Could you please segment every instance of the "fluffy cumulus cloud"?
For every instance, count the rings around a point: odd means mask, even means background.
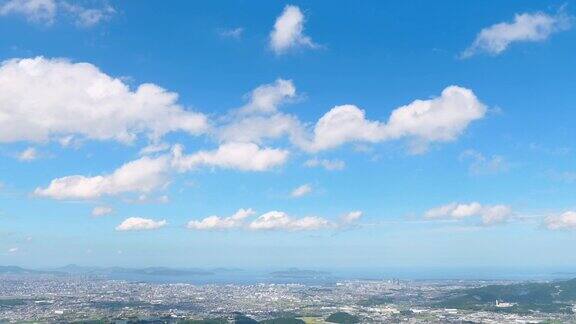
[[[189,229],[202,230],[218,230],[236,228],[240,227],[244,225],[244,220],[248,217],[253,215],[256,213],[251,209],[240,209],[231,216],[227,217],[222,217],[214,215],[205,218],[201,220],[192,220],[188,222],[187,226]]]
[[[292,49],[304,47],[313,48],[318,47],[309,37],[304,34],[304,27],[305,17],[301,10],[297,6],[287,5],[284,9],[281,15],[277,18],[272,31],[270,34],[270,48],[277,54],[283,54]]]
[[[544,222],[545,227],[551,230],[576,230],[576,211],[567,211],[559,215],[550,216],[545,219]]]
[[[246,171],[265,171],[283,165],[287,160],[289,153],[285,150],[266,148],[261,148],[257,145],[252,143],[227,143],[221,145],[218,149],[211,151],[200,151],[187,155],[183,154],[183,148],[180,144],[174,146],[171,153],[154,156],[146,155],[136,160],[127,163],[109,174],[94,176],[72,175],[54,179],[47,187],[37,187],[34,192],[35,196],[57,199],[94,199],[104,196],[111,196],[129,193],[137,193],[146,194],[165,187],[170,181],[173,171],[184,172],[203,167],[213,167]]]
[[[393,111],[386,125],[386,136],[391,138],[412,137],[426,142],[443,141],[451,141],[461,134],[472,121],[483,118],[486,112],[486,106],[482,104],[471,90],[457,86],[449,86],[443,90],[440,96],[429,100],[416,100],[409,104],[398,108]]]
[[[219,146],[218,149],[211,151],[201,151],[188,155],[183,155],[183,147],[179,145],[175,146],[173,150],[173,159],[172,163],[178,170],[183,171],[205,166],[210,167],[216,167],[228,169],[236,169],[244,171],[264,171],[284,164],[288,158],[289,152],[286,150],[267,148],[262,148],[253,143],[226,143]]]
[[[306,145],[309,150],[316,151],[334,148],[348,142],[356,142],[360,141],[377,142],[384,138],[385,125],[377,121],[370,121],[366,119],[364,111],[353,105],[341,105],[333,108],[321,117],[315,126],[312,142]]]
[[[194,230],[214,230],[237,229],[246,229],[258,231],[263,230],[274,231],[272,230],[287,231],[306,231],[328,229],[348,228],[357,222],[362,217],[362,212],[358,211],[354,211],[347,214],[334,221],[322,217],[312,216],[297,218],[290,216],[286,213],[281,211],[269,211],[249,221],[247,219],[256,213],[251,209],[239,209],[236,213],[228,217],[222,217],[214,215],[200,220],[192,220],[188,222],[187,227]]]
[[[329,221],[323,218],[313,216],[309,217],[295,218],[290,217],[287,213],[279,211],[270,211],[260,216],[249,224],[249,228],[253,230],[287,230],[291,231],[316,230],[329,228],[333,225]]]
[[[312,186],[309,184],[304,184],[292,190],[291,195],[292,197],[297,198],[302,197],[311,193],[313,190]]]
[[[136,231],[151,230],[158,229],[165,226],[168,222],[165,220],[156,220],[138,217],[131,217],[126,219],[120,224],[116,228],[117,231]]]
[[[48,187],[44,188],[38,188],[34,191],[35,195],[42,197],[47,197],[55,199],[93,199],[107,195],[114,195],[131,192],[147,193],[162,187],[168,183],[169,161],[166,156],[156,158],[144,157],[125,164],[110,174],[91,177],[79,175],[68,176],[52,180]]]
[[[0,15],[11,15],[11,14],[24,16],[28,21],[47,25],[51,25],[55,20],[59,13],[71,17],[76,25],[83,27],[90,27],[102,22],[110,19],[116,12],[113,7],[103,1],[101,6],[92,8],[85,7],[77,3],[60,0],[9,0],[0,5]]]
[[[272,139],[288,135],[293,142],[301,142],[304,137],[304,129],[297,117],[279,112],[279,108],[284,104],[291,102],[297,97],[296,88],[291,80],[278,79],[274,83],[261,85],[252,91],[248,97],[248,102],[242,107],[231,114],[216,130],[216,135],[220,141],[224,142],[228,141],[261,143],[264,139]]]
[[[296,88],[291,80],[277,79],[274,83],[262,85],[252,91],[249,97],[249,102],[239,110],[240,112],[245,114],[261,112],[262,113],[267,113],[276,112],[279,106],[280,105],[288,101],[296,96]]]
[[[99,217],[111,214],[113,212],[113,208],[108,206],[97,206],[95,207],[94,207],[91,213],[93,217]]]
[[[509,206],[503,205],[483,205],[477,202],[470,203],[452,203],[435,208],[426,211],[424,217],[428,219],[446,219],[461,220],[473,217],[480,217],[482,225],[492,225],[505,222],[511,218],[512,214],[512,210]]]
[[[482,104],[471,90],[456,86],[449,86],[443,90],[440,96],[429,100],[416,100],[409,104],[395,109],[387,122],[373,121],[367,119],[364,111],[353,105],[337,106],[325,114],[316,124],[313,133],[313,139],[304,148],[310,151],[318,151],[333,148],[348,142],[377,142],[394,139],[407,138],[423,145],[432,142],[450,141],[456,139],[467,127],[472,121],[482,118],[486,112],[486,106]]]
[[[133,141],[141,133],[153,138],[158,138],[169,132],[182,131],[192,134],[204,133],[208,127],[206,116],[188,111],[177,103],[178,95],[153,84],[143,84],[132,90],[119,79],[108,76],[93,65],[86,63],[73,63],[66,60],[37,57],[29,59],[14,59],[3,62],[0,68],[0,116],[0,142],[30,141],[37,142],[68,138],[72,136],[97,140],[114,140],[126,143]]]
[[[94,176],[72,175],[54,179],[47,187],[38,187],[34,192],[38,196],[60,199],[93,199],[108,195],[117,195],[127,193],[148,193],[164,186],[169,182],[172,171],[184,172],[204,167],[230,169],[245,171],[267,171],[285,164],[290,154],[289,150],[265,146],[264,142],[286,136],[294,146],[309,152],[328,150],[350,142],[378,142],[405,138],[425,147],[428,143],[455,140],[471,122],[484,116],[486,108],[469,89],[453,86],[445,88],[439,97],[426,100],[418,100],[394,110],[387,122],[368,119],[364,111],[353,105],[337,106],[329,111],[310,127],[295,116],[281,113],[278,107],[296,97],[296,88],[290,80],[278,79],[274,83],[262,85],[251,92],[245,105],[220,118],[214,127],[209,127],[205,115],[188,111],[177,103],[177,95],[152,84],[142,84],[134,91],[121,81],[104,74],[91,64],[38,57],[33,59],[19,59],[4,61],[0,69],[0,142],[30,141],[37,142],[57,140],[61,143],[70,143],[77,139],[113,140],[128,144],[140,136],[146,136],[151,144],[140,150],[141,158],[128,163],[109,174]],[[162,141],[162,135],[175,131],[183,131],[190,134],[212,134],[219,140],[219,146],[212,150],[200,150],[186,155],[181,145],[172,146]],[[345,167],[344,161],[313,158],[305,162],[306,167],[322,167],[328,170],[339,170]]]
[[[487,109],[471,90],[457,86],[450,86],[444,89],[439,97],[426,100],[416,100],[409,104],[393,110],[387,122],[368,119],[364,110],[354,105],[336,106],[323,115],[311,129],[296,117],[278,111],[278,106],[296,96],[296,89],[290,81],[289,85],[281,85],[288,81],[280,79],[275,83],[262,86],[253,91],[248,104],[239,110],[240,114],[234,114],[217,128],[216,135],[223,142],[229,141],[261,143],[265,140],[276,139],[285,136],[296,146],[308,152],[316,152],[335,148],[349,142],[367,142],[372,143],[400,139],[409,139],[414,151],[424,151],[428,144],[434,142],[443,142],[455,140],[473,121],[483,118]],[[309,166],[322,166],[328,169],[341,169],[344,164],[317,160],[312,160]]]
[[[465,58],[469,57],[481,52],[497,55],[506,50],[512,43],[519,42],[537,42],[546,40],[551,34],[571,28],[572,18],[561,11],[557,15],[550,15],[542,12],[532,13],[524,13],[515,15],[513,22],[505,22],[496,24],[486,28],[482,29],[471,46],[464,51],[461,56]]]

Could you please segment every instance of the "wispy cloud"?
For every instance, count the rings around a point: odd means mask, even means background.
[[[573,17],[567,15],[562,8],[557,14],[552,15],[541,12],[516,14],[512,22],[502,22],[483,29],[479,33],[471,46],[466,49],[461,55],[462,58],[467,58],[482,52],[494,55],[502,54],[511,44],[519,42],[540,42],[545,40],[552,34],[569,29],[572,24]]]
[[[227,38],[231,38],[237,40],[241,39],[243,34],[244,34],[244,28],[242,27],[235,27],[237,28],[225,29],[220,29],[218,30],[218,34],[222,37]]]
[[[466,150],[460,154],[459,159],[462,161],[470,161],[469,170],[470,173],[475,175],[490,174],[494,174],[508,171],[510,167],[509,164],[504,157],[497,155],[487,156],[475,150]]]
[[[107,3],[103,1],[100,7],[87,8],[77,3],[69,2],[62,0],[9,0],[0,5],[0,15],[19,15],[23,16],[29,21],[36,23],[47,25],[52,25],[60,14],[70,16],[76,25],[82,27],[91,27],[105,21],[109,20],[116,12],[114,8]]]
[[[57,4],[55,0],[11,0],[3,3],[0,7],[0,15],[6,15],[15,14],[24,16],[30,21],[49,25],[53,23],[57,10]]]
[[[125,220],[119,225],[116,228],[117,231],[136,231],[153,230],[158,229],[163,227],[167,224],[167,220],[156,220],[138,217],[130,217]]]
[[[513,213],[511,207],[504,205],[483,205],[477,202],[473,202],[469,203],[452,203],[431,209],[425,212],[424,218],[431,220],[445,219],[456,220],[462,220],[475,217],[479,217],[483,225],[493,225],[506,222],[510,219]]]
[[[108,206],[97,206],[95,207],[94,207],[91,213],[93,217],[99,217],[111,214],[113,212],[113,208]]]
[[[346,164],[344,161],[336,159],[324,159],[314,158],[305,161],[304,166],[311,168],[317,167],[321,167],[327,170],[331,171],[342,170],[345,168]]]
[[[18,157],[17,155],[18,160],[26,162],[32,161],[38,158],[38,154],[37,150],[33,147],[29,147],[18,154]]]
[[[304,184],[292,190],[291,195],[294,198],[299,198],[307,195],[311,193],[313,190],[312,186],[309,184]]]

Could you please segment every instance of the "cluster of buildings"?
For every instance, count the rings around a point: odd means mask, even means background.
[[[331,314],[337,312],[346,312],[357,316],[361,321],[370,323],[383,322],[457,322],[500,323],[504,322],[537,323],[547,319],[566,321],[576,319],[570,315],[552,314],[519,315],[495,312],[479,312],[437,308],[432,307],[430,302],[458,289],[480,286],[482,282],[399,281],[395,280],[385,281],[352,280],[331,284],[314,285],[292,284],[223,284],[219,285],[167,284],[119,281],[86,277],[30,276],[5,275],[0,278],[0,321],[51,321],[141,319],[175,319],[230,318],[231,314],[239,312],[257,320],[286,316],[297,316],[313,323],[320,323]],[[497,301],[499,307],[506,307],[505,301]]]

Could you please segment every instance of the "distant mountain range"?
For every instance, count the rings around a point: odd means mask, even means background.
[[[211,270],[207,270],[195,268],[184,268],[180,269],[164,267],[131,268],[117,267],[88,267],[71,264],[62,267],[46,270],[36,270],[28,269],[17,266],[0,266],[0,274],[18,274],[39,275],[43,274],[58,275],[94,275],[101,276],[124,275],[138,275],[161,276],[207,276],[225,272],[228,273],[242,271],[241,269],[230,268],[216,268]]]
[[[220,280],[223,278],[245,278],[264,280],[297,281],[329,280],[334,278],[330,272],[292,268],[285,270],[262,273],[257,272],[253,273],[237,268],[213,268],[209,269],[193,268],[147,267],[143,268],[111,267],[82,266],[74,264],[70,264],[65,266],[55,268],[37,269],[28,269],[17,266],[0,266],[0,274],[75,276],[87,276],[111,279],[146,281],[151,280],[181,280],[177,278],[180,278],[184,281],[197,279],[203,281],[210,282],[213,280]]]
[[[301,279],[324,278],[331,277],[331,273],[324,271],[306,270],[295,268],[289,268],[291,269],[280,271],[275,271],[270,273],[270,275],[276,278]]]
[[[132,274],[137,275],[166,276],[185,276],[208,275],[212,275],[216,273],[215,271],[192,268],[176,269],[174,268],[162,267],[132,268],[114,267],[86,267],[72,264],[55,269],[57,271],[72,274],[86,274],[101,275],[124,274],[128,275]]]
[[[27,269],[21,267],[15,266],[0,266],[0,274],[28,274],[33,275],[48,274],[55,275],[59,274],[63,274],[62,272],[54,271],[35,270]]]

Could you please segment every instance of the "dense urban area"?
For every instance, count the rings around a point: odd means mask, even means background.
[[[345,280],[315,284],[287,283],[227,284],[161,283],[112,279],[102,276],[79,274],[60,274],[14,271],[0,274],[0,321],[11,322],[31,321],[48,322],[102,322],[239,323],[370,323],[393,322],[418,323],[534,323],[575,322],[576,280],[522,283],[505,281],[453,280],[420,281],[412,280]],[[295,276],[307,277],[315,272],[296,272]],[[291,272],[278,274],[287,277]]]

